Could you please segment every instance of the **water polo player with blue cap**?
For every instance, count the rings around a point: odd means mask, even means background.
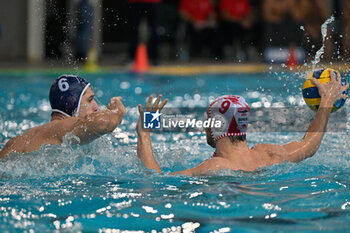
[[[107,133],[111,132],[118,126],[126,112],[125,108],[121,101],[121,97],[115,97],[111,98],[107,108],[102,110],[98,110],[98,106],[94,98],[94,93],[91,88],[90,83],[81,77],[73,75],[62,75],[55,80],[51,87],[49,95],[50,102],[52,109],[51,121],[43,125],[30,129],[22,134],[9,140],[3,149],[0,153],[0,158],[11,153],[23,153],[38,150],[44,144],[60,145],[64,137],[67,133],[73,133],[77,139],[73,142],[82,144],[87,143]]]
[[[64,115],[70,117],[78,115],[80,108],[82,98],[90,84],[89,82],[82,78],[78,76],[72,75],[62,75],[55,80],[51,87],[49,95],[50,103],[52,108],[52,112],[56,112]],[[95,102],[94,111],[97,111],[98,107]]]
[[[215,148],[214,155],[193,168],[173,173],[171,174],[191,175],[202,175],[225,169],[232,170],[254,171],[259,168],[285,162],[298,162],[314,155],[318,149],[320,145],[325,132],[328,120],[334,103],[339,99],[349,97],[342,93],[349,88],[349,83],[342,87],[340,73],[337,71],[337,76],[332,72],[331,77],[331,81],[326,84],[321,83],[313,77],[312,81],[317,87],[321,98],[321,102],[316,114],[307,131],[301,141],[295,141],[283,145],[265,144],[259,144],[251,148],[247,147],[246,137],[246,133],[250,114],[249,107],[243,97],[230,95],[222,96],[213,101],[210,105],[207,112],[208,117],[222,122],[221,126],[217,128],[214,127],[206,129],[208,144]],[[148,157],[139,157],[147,168],[160,172],[160,168],[153,155],[151,143],[149,143]]]

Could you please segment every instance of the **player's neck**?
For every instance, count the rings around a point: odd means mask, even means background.
[[[61,120],[66,118],[68,116],[64,116],[63,114],[58,113],[54,113],[53,115],[52,113],[51,120],[52,121],[57,120]]]
[[[239,156],[242,154],[249,152],[250,149],[248,147],[246,141],[238,142],[234,144],[230,141],[230,139],[226,137],[219,140],[216,144],[216,155],[227,159],[233,159],[236,157],[234,156]]]

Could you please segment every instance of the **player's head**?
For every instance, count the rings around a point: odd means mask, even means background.
[[[239,141],[245,141],[246,137],[246,132],[248,125],[250,111],[249,107],[244,98],[240,96],[230,95],[226,95],[216,98],[210,105],[207,112],[208,117],[221,122],[221,127],[219,128],[212,127],[206,129],[207,141],[209,145],[215,148],[216,146],[216,142],[222,138],[229,137],[232,143]]]
[[[76,116],[84,116],[89,114],[98,110],[98,106],[94,98],[94,94],[90,86],[90,83],[84,79],[78,76],[74,75],[62,75],[55,80],[51,87],[49,95],[50,102],[52,109],[52,113],[59,113],[69,117]]]

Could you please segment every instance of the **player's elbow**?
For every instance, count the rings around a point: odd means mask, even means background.
[[[11,151],[11,147],[13,146],[15,142],[17,137],[13,137],[15,138],[12,138],[6,143],[4,147],[0,152],[0,158],[7,156],[10,152]]]
[[[320,143],[316,143],[312,141],[305,141],[307,142],[303,142],[304,148],[305,148],[304,155],[305,153],[305,157],[304,159],[311,157],[317,152],[320,146]]]
[[[289,161],[293,163],[298,163],[308,158],[313,156],[315,154],[313,153],[308,153],[310,154],[305,154],[294,156],[290,156]]]
[[[310,149],[307,153],[307,154],[304,159],[311,157],[314,155],[315,155],[319,148],[319,145],[315,146],[314,146],[311,148]]]
[[[301,142],[300,142],[297,149],[296,150],[291,152],[289,158],[290,162],[297,163],[302,161],[313,156],[317,151],[319,147],[319,145],[313,145],[309,143]]]

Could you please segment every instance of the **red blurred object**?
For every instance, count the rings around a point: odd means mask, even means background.
[[[289,58],[287,62],[286,61],[286,66],[290,68],[296,67],[298,64],[298,62],[296,58],[296,53],[295,49],[296,50],[294,46],[291,46],[289,52]]]
[[[190,16],[190,18],[196,21],[201,22],[208,20],[208,16],[211,14],[215,14],[214,6],[213,5],[211,1],[212,0],[181,0],[180,4],[180,8],[179,6],[181,12],[184,12]]]
[[[249,0],[220,0],[219,5],[221,11],[229,13],[232,18],[238,20],[242,19],[243,18],[251,13],[251,6]]]
[[[147,49],[145,44],[139,44],[137,49],[134,63],[133,70],[133,71],[138,72],[144,72],[148,70],[149,68],[149,64],[148,60]]]
[[[160,3],[163,1],[161,0],[130,0],[127,2],[132,3]]]

